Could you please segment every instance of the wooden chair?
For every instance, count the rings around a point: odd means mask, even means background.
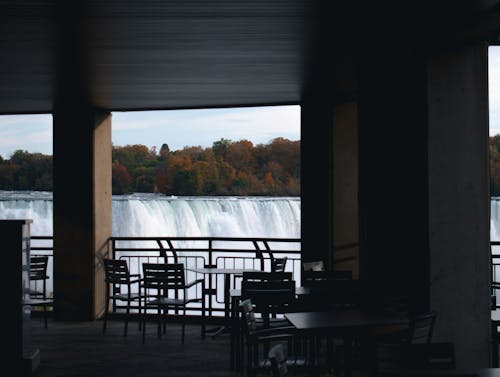
[[[139,274],[130,274],[127,262],[126,260],[103,259],[103,262],[105,274],[105,309],[103,323],[103,334],[106,333],[107,322],[109,311],[109,305],[111,301],[115,306],[118,300],[126,303],[126,309],[124,329],[124,336],[127,336],[129,315],[131,303],[137,301],[139,306],[139,314],[141,314],[141,303],[140,284],[141,280]],[[132,285],[137,285],[137,293],[132,290]],[[141,327],[141,323],[139,320],[139,330]],[[124,292],[123,288],[127,288]]]
[[[169,310],[182,310],[182,333],[181,342],[184,343],[185,333],[186,308],[192,303],[201,303],[202,318],[201,327],[201,334],[203,338],[205,334],[205,302],[203,295],[205,290],[204,279],[200,279],[187,283],[185,281],[185,272],[183,263],[175,263],[169,264],[143,263],[143,288],[144,304],[143,327],[143,343],[145,342],[147,309],[154,309],[157,311],[158,325],[158,337],[161,338],[161,325],[163,321],[163,330],[165,333],[165,318]],[[201,294],[190,298],[189,293],[189,289],[199,284],[201,285]]]

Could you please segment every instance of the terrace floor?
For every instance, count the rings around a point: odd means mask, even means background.
[[[49,320],[48,329],[44,329],[43,318],[33,318],[31,322],[32,330],[32,345],[40,349],[40,365],[34,377],[135,377],[139,376],[149,377],[164,376],[175,377],[194,376],[241,377],[239,373],[230,369],[229,362],[230,340],[227,334],[213,338],[208,336],[203,340],[200,335],[200,325],[187,323],[185,343],[181,345],[181,325],[176,323],[167,323],[167,333],[159,340],[156,335],[156,326],[150,323],[148,327],[146,342],[142,344],[142,334],[138,328],[137,322],[130,322],[128,336],[123,337],[123,320],[109,320],[106,336],[102,334],[102,324],[101,320],[90,322],[65,322]],[[308,376],[312,373],[304,370],[298,371],[291,376],[301,377]],[[272,375],[269,373],[260,373],[258,377]],[[334,376],[326,372],[320,376]]]
[[[167,333],[159,340],[156,335],[156,326],[152,324],[147,325],[148,332],[145,344],[142,343],[142,334],[138,329],[137,322],[129,323],[128,337],[123,337],[123,320],[109,320],[106,335],[102,334],[102,321],[84,322],[71,322],[49,321],[48,328],[44,329],[42,318],[33,318],[32,323],[32,344],[40,350],[40,365],[35,375],[37,377],[89,377],[142,376],[147,377],[164,376],[206,376],[227,377],[240,375],[229,368],[229,337],[225,335],[214,338],[208,337],[202,339],[200,335],[200,326],[195,324],[187,324],[185,343],[181,345],[181,325],[176,323],[167,324]]]

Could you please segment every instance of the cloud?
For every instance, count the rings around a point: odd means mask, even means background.
[[[489,60],[488,64],[489,68],[488,72],[489,98],[490,128],[490,135],[492,135],[500,133],[500,48],[496,47],[489,47]]]
[[[138,143],[158,147],[167,142],[171,150],[181,149],[185,146],[197,146],[208,147],[221,138],[229,139],[235,141],[243,139],[249,140],[256,144],[265,144],[277,137],[284,137],[293,140],[300,140],[300,106],[275,106],[271,107],[257,107],[187,110],[177,110],[134,113],[132,117],[125,117],[121,118],[113,114],[113,144],[118,145],[134,144]]]
[[[112,125],[113,131],[136,130],[142,130],[151,129],[167,125],[169,120],[161,116],[163,112],[155,111],[150,111],[148,112],[119,112],[113,113],[112,118]]]
[[[12,115],[0,116],[0,155],[6,158],[10,156],[14,151],[19,149],[46,154],[52,154],[52,116],[49,114],[38,114],[34,115]]]

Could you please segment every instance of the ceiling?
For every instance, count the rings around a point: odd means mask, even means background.
[[[340,43],[355,36],[356,44],[362,47],[364,43],[379,43],[381,38],[375,33],[378,28],[389,31],[381,37],[404,41],[409,34],[426,33],[434,38],[431,24],[449,32],[450,25],[463,25],[466,18],[497,6],[494,0],[475,2],[446,0],[441,2],[411,2],[403,8],[381,8],[379,3],[363,9],[358,1],[343,2],[314,0],[68,0],[0,0],[0,114],[44,113],[53,111],[58,98],[76,90],[92,105],[109,111],[287,104],[300,103],[310,78],[317,82],[323,81],[323,73],[333,69],[333,62],[349,61],[332,53],[332,39]],[[491,13],[487,32],[498,31],[497,13]],[[345,75],[340,71],[332,76],[342,84]],[[481,35],[485,32],[481,27],[471,32]],[[396,10],[398,17],[394,17],[388,10]]]
[[[201,0],[93,1],[68,2],[15,0],[3,2],[0,11],[0,113],[39,113],[52,111],[59,80],[67,80],[71,74],[81,76],[83,89],[93,105],[107,110],[131,110],[208,107],[265,104],[290,104],[299,102],[303,83],[304,49],[308,37],[306,0],[205,1]]]

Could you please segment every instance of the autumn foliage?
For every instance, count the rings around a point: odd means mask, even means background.
[[[177,151],[171,151],[166,143],[159,150],[142,145],[112,146],[112,176],[113,194],[122,194],[136,192],[152,192],[178,196],[219,195],[233,195],[300,196],[300,141],[292,141],[282,138],[276,138],[269,143],[256,145],[247,140],[233,141],[222,139],[213,143],[212,147],[189,146]],[[52,156],[18,150],[7,161],[0,158],[0,190],[35,190],[52,191]]]

